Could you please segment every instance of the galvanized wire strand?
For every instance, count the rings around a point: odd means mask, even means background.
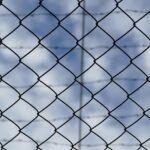
[[[135,82],[139,82],[143,81],[143,82],[147,79],[141,78],[116,78],[112,80],[117,81],[126,81]],[[32,85],[12,85],[14,88],[19,89],[29,88],[33,86],[35,88],[45,88],[47,87],[43,85],[39,85],[35,84],[34,86]],[[81,82],[86,85],[90,84],[88,85],[92,84],[96,84],[104,82],[108,82],[111,80],[109,79],[101,79],[92,81],[87,81]],[[50,84],[46,86],[53,87],[67,87],[71,84],[67,83],[63,83],[65,84]],[[11,88],[11,86],[7,85],[0,85],[0,88]],[[78,86],[79,84],[75,82],[72,86]],[[149,82],[149,80],[146,81]]]
[[[130,13],[140,14],[144,14],[148,12],[148,10],[142,10],[130,9],[126,9],[125,12]],[[52,14],[48,13],[33,13],[28,16],[30,17],[45,16],[53,16]],[[109,11],[107,12],[103,12],[93,13],[92,11],[91,15],[94,16],[103,16],[109,13]],[[6,17],[13,16],[13,14],[9,13],[2,13],[1,12],[0,17]],[[56,16],[64,16],[68,15],[69,11],[68,13],[52,13]],[[27,15],[28,14],[22,13],[17,13],[19,14],[15,14],[19,17],[23,17]],[[119,10],[117,11],[115,11],[110,14],[122,14],[123,12]],[[82,12],[77,12],[79,13],[74,13],[71,15],[82,15]],[[88,15],[86,12],[85,15]]]
[[[112,146],[119,147],[139,147],[139,144],[137,143],[133,144],[135,143],[131,144],[125,143],[115,143],[117,144],[112,144]],[[60,143],[53,141],[49,141],[45,142],[45,144],[58,146],[67,147],[71,147],[71,144],[65,143]],[[101,147],[106,145],[104,144],[82,144],[81,147],[92,148]],[[28,140],[18,139],[16,139],[11,142],[16,143],[32,143],[32,141]],[[7,142],[10,140],[6,139],[0,139],[1,142]],[[144,146],[150,147],[150,144],[144,144]],[[43,142],[39,140],[36,142],[41,143]]]
[[[123,48],[131,49],[138,48],[145,48],[149,46],[148,44],[131,45],[123,45],[125,44],[121,45],[118,47]],[[86,47],[87,50],[95,50],[105,48],[103,49],[108,49],[111,47],[107,45],[97,45],[99,46],[91,47]],[[47,48],[51,49],[66,50],[72,49],[72,47],[62,46],[47,46]],[[22,50],[27,49],[31,49],[34,47],[30,46],[11,46],[10,49],[18,49]],[[0,49],[8,49],[8,48],[4,46],[0,46]],[[35,49],[46,49],[42,46],[40,46]],[[75,49],[82,49],[77,47],[76,47]],[[114,47],[115,49],[117,48],[115,47]]]
[[[124,115],[113,115],[114,117],[122,119],[133,118],[138,118],[144,115],[141,113],[140,115],[140,113],[138,114]],[[103,114],[105,115],[88,115],[90,116],[86,115],[82,116],[83,119],[88,120],[103,118],[109,117],[108,116],[108,114]],[[48,120],[50,122],[64,121],[67,120],[73,116],[67,116],[65,117],[60,117]],[[30,122],[30,120],[20,119],[15,120],[17,119],[13,120],[14,122],[19,123],[25,123]],[[34,122],[43,122],[45,121],[41,119],[38,119],[34,120]],[[5,119],[0,119],[0,122],[9,122],[9,120]]]

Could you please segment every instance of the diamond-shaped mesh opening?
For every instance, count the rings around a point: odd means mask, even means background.
[[[41,42],[42,42],[42,44],[52,51],[57,57],[61,57],[65,55],[65,54],[69,52],[69,50],[70,50],[76,46],[76,41],[72,35],[64,30],[64,28],[60,27],[57,28],[49,33]],[[64,48],[58,49],[60,47],[66,47]],[[68,51],[68,47],[70,47],[69,49]],[[51,48],[52,46],[52,50]],[[67,50],[66,48],[67,47]]]
[[[78,8],[78,1],[76,0],[71,0],[73,1],[67,0],[62,0],[62,1],[61,3],[57,3],[53,0],[45,0],[42,2],[42,6],[46,8],[47,10],[48,11],[49,11],[58,17],[60,20],[64,18],[64,17],[75,9]],[[59,12],[58,10],[59,8]],[[50,7],[47,7],[48,6]]]
[[[3,75],[8,73],[6,72],[8,72],[18,64],[18,59],[19,59],[17,55],[14,54],[16,53],[12,53],[14,52],[10,50],[5,47],[0,47],[0,57],[1,55],[0,64],[0,74]]]
[[[59,100],[56,100],[55,102],[48,107],[44,108],[40,114],[40,116],[41,116],[48,120],[57,127],[57,126],[61,126],[62,124],[68,120],[68,118],[72,117],[72,110],[68,107],[67,106],[67,105]],[[54,119],[58,118],[58,120],[56,120]],[[48,114],[52,114],[51,116]]]
[[[108,143],[113,141],[120,136],[123,132],[123,127],[118,121],[111,117],[109,117],[106,121],[100,122],[100,126],[98,123],[95,128],[94,126],[93,132],[97,133],[100,137],[101,136],[102,139],[107,141]]]
[[[13,1],[13,2],[10,0],[5,0],[3,3],[3,5],[9,9],[10,9],[10,13],[12,13],[12,12],[16,14],[17,14],[17,17],[19,14],[19,17],[22,17],[29,13],[37,7],[39,2],[38,0],[35,0],[34,3],[33,3],[29,1],[20,0],[19,2],[16,0]],[[22,7],[23,6],[25,7]]]
[[[8,119],[6,118],[8,117],[3,116],[5,117],[1,117],[0,119],[1,121],[0,128],[1,136],[1,140],[8,139],[8,141],[0,141],[4,144],[5,144],[9,141],[10,141],[19,133],[19,129],[18,128],[13,122]],[[9,128],[9,133],[8,131]]]
[[[130,147],[131,150],[135,150],[139,148],[139,141],[133,137],[132,138],[132,134],[131,136],[130,134],[126,132],[127,133],[124,133],[118,140],[117,138],[117,142],[116,140],[112,145],[113,146],[109,146],[113,149],[117,149],[116,148],[122,149],[122,146],[123,144],[129,147]]]
[[[3,40],[4,44],[8,46],[9,48],[13,47],[17,48],[16,47],[22,47],[26,46],[24,47],[28,46],[27,47],[31,45],[32,45],[33,49],[36,45],[37,47],[38,41],[38,40],[36,36],[32,34],[33,33],[29,31],[25,28],[21,26],[18,27],[18,28]],[[19,53],[18,51],[18,55],[23,52],[21,52],[21,48],[20,49]]]
[[[36,73],[40,75],[44,73],[51,68],[56,64],[56,57],[50,52],[52,51],[49,51],[43,47],[41,46],[38,47],[31,52],[30,55],[28,55],[21,60],[28,66],[35,71],[36,71]],[[33,60],[34,57],[34,62]]]
[[[65,66],[59,64],[57,65],[55,65],[55,67],[50,68],[48,73],[41,77],[43,78],[39,79],[44,83],[48,85],[57,85],[53,87],[50,87],[56,91],[57,92],[58,90],[58,93],[61,89],[65,90],[66,88],[66,86],[58,86],[61,85],[65,85],[65,83],[68,83],[68,86],[72,84],[74,81],[74,77],[70,71],[63,67]],[[64,75],[61,75],[62,74]],[[67,82],[68,81],[70,82]]]
[[[14,86],[14,88],[21,92],[27,90],[28,88],[27,84],[28,85],[32,85],[36,82],[37,78],[36,74],[32,71],[33,70],[27,67],[23,64],[20,64],[20,65],[16,67],[12,70],[11,69],[11,73],[10,73],[5,76],[4,75],[4,80],[5,80],[12,86]],[[19,88],[22,86],[24,86],[24,88]],[[25,73],[26,75],[23,74]]]
[[[19,94],[5,83],[3,82],[0,83],[0,84],[2,88],[0,94],[0,100],[1,98],[0,105],[0,109],[2,110],[6,110],[8,108],[18,100],[18,98]]]
[[[60,61],[60,63],[67,67],[73,74],[78,75],[80,74],[80,68],[78,67],[73,67],[75,64],[78,66],[80,65],[80,62],[75,61],[80,58],[81,50],[81,48],[77,47],[73,49],[68,51],[69,53],[63,57]],[[89,62],[94,63],[90,61],[92,61],[90,56],[88,55],[90,54],[85,54],[89,59],[88,58]],[[86,65],[85,67],[87,68]]]
[[[137,66],[131,65],[129,67],[119,74],[116,78],[121,79],[116,81],[123,89],[124,89],[128,92],[130,93],[134,91],[144,84],[145,80],[145,76],[142,71],[137,68],[135,67]],[[126,78],[128,79],[130,78],[129,82],[128,80],[122,80],[122,78]],[[136,81],[137,77],[139,80]],[[131,76],[132,73],[132,78]]]
[[[99,20],[105,16],[115,8],[115,1],[113,0],[109,0],[105,1],[101,0],[92,0],[94,1],[87,0],[86,3],[86,11],[88,11],[90,15],[91,13],[93,17],[94,16],[97,20]],[[98,6],[100,7],[95,7]]]
[[[24,100],[24,101],[22,100],[18,100],[20,101],[16,101],[18,102],[12,106],[14,107],[12,107],[5,112],[4,115],[11,119],[15,124],[16,122],[19,127],[23,127],[27,124],[31,122],[35,117],[36,119],[36,110]],[[25,122],[21,121],[23,120],[28,120]],[[29,111],[26,111],[27,110]]]
[[[92,49],[88,52],[92,54],[93,54],[96,48],[99,50],[95,55],[93,55],[96,59],[103,51],[103,53],[111,47],[113,42],[111,38],[104,32],[101,30],[96,26],[96,28],[86,36],[85,37],[84,39],[85,43],[85,47],[89,47],[85,49],[87,49],[87,50],[91,48]],[[98,49],[100,48],[104,48],[104,51],[103,49],[101,50]]]
[[[121,12],[118,16],[115,12],[114,14],[112,13],[103,19],[102,21],[100,20],[99,24],[98,24],[100,28],[102,28],[115,39],[119,38],[124,34],[128,32],[133,26],[133,22],[131,20],[127,15],[122,12],[122,14]],[[117,11],[121,11],[118,8],[113,11],[113,12]],[[110,26],[113,26],[113,28],[110,28]]]
[[[143,51],[147,48],[149,44],[149,40],[138,30],[135,28],[133,29],[127,34],[120,39],[117,43],[117,44],[121,49],[123,51],[132,58],[134,58],[138,55],[142,54]]]
[[[25,102],[27,102],[32,105],[34,105],[35,108],[39,110],[42,110],[44,108],[50,103],[54,100],[55,100],[55,93],[47,87],[45,86],[43,89],[43,84],[39,82],[34,86],[27,92],[21,97],[27,101]]]
[[[150,74],[149,68],[148,61],[150,54],[150,50],[149,52],[150,48],[146,48],[144,53],[143,53],[138,57],[134,60],[134,63],[141,68],[142,71],[149,76]],[[141,60],[147,60],[143,63],[141,63]]]
[[[131,97],[131,98],[136,99],[136,102],[143,108],[145,109],[143,110],[147,110],[150,106],[149,99],[149,92],[150,84],[145,84],[145,85],[141,87],[141,89],[134,93]]]
[[[139,139],[141,139],[141,142],[143,142],[149,138],[149,126],[150,122],[149,118],[145,117],[142,118],[135,124],[128,129],[129,132]]]
[[[69,121],[70,123],[69,124],[65,124],[64,126],[59,129],[58,128],[58,132],[60,132],[63,136],[64,134],[66,138],[74,143],[78,141],[78,118],[75,117],[73,118]],[[84,133],[83,131],[82,138],[89,133],[89,127],[84,123],[82,123],[83,129]],[[74,132],[68,132],[67,133],[66,135],[66,132],[67,130],[70,130],[71,131],[73,128]]]
[[[26,18],[23,22],[24,25],[28,28],[35,34],[40,38],[44,37],[47,33],[53,30],[57,25],[57,21],[55,17],[51,15],[47,14],[47,11],[41,7],[39,8],[35,11],[29,15],[30,16]],[[34,14],[44,14],[42,15],[36,15]],[[35,15],[35,17],[31,17],[34,15]],[[43,15],[46,14],[48,15]],[[34,21],[34,25],[33,23]]]
[[[150,31],[148,30],[148,26],[145,24],[148,22],[150,22],[150,14],[149,13],[137,23],[137,27],[141,30],[143,31],[141,32],[144,32],[149,38],[150,36]]]
[[[149,62],[150,38],[149,23],[150,19],[149,8],[150,4],[149,0],[91,0],[36,0],[32,1],[16,0],[0,0],[0,101],[0,150],[7,150],[25,149],[30,150],[45,150],[49,149],[60,150],[88,150],[92,149],[97,150],[150,150],[150,138],[149,134],[150,126],[150,103],[149,99],[150,81],[149,73],[150,67]]]
[[[105,56],[99,58],[98,60],[97,58],[97,64],[98,64],[108,71],[111,75],[115,75],[119,73],[125,68],[129,65],[129,60],[128,56],[126,56],[123,52],[118,49],[114,48],[113,48],[108,52],[104,55]],[[111,60],[107,63],[102,63],[104,62],[106,61],[104,60]],[[123,59],[125,61],[120,61]],[[118,63],[119,62],[121,63]]]
[[[40,148],[45,149],[51,148],[52,149],[58,149],[69,150],[71,145],[71,144],[67,139],[63,138],[63,136],[58,133],[56,133],[48,140],[46,141],[48,142],[43,143],[40,147]]]
[[[143,114],[143,113],[140,107],[134,103],[133,103],[129,98],[126,102],[119,106],[121,107],[117,108],[114,112],[112,112],[113,117],[114,116],[122,123],[126,126],[128,126],[137,121]],[[130,111],[126,111],[129,109],[130,109]]]
[[[108,108],[111,110],[112,110],[122,103],[126,100],[126,93],[119,87],[115,84],[113,83],[110,84],[106,86],[108,87],[106,87],[100,92],[95,96],[96,99],[102,103]]]
[[[87,104],[83,109],[82,111],[83,111],[84,116],[83,120],[89,125],[91,126],[89,127],[92,127],[96,125],[103,120],[104,120],[105,116],[106,117],[108,113],[109,112],[105,109],[106,108],[100,105],[99,104],[97,101],[92,100],[92,101]]]
[[[80,14],[82,13],[82,9],[80,9],[82,8],[74,9],[71,11],[68,12],[71,13],[68,17],[63,20],[62,19],[61,25],[64,27],[70,32],[77,38],[81,38],[82,37],[81,32],[81,28],[80,28],[82,24],[82,15],[78,15],[76,14]]]
[[[23,149],[21,148],[26,147],[28,149],[36,149],[36,144],[37,146],[36,142],[32,141],[33,142],[28,142],[31,141],[29,138],[24,135],[25,134],[20,133],[20,134],[5,146],[5,149],[10,149],[14,150],[20,148],[18,149]],[[4,142],[8,140],[6,139],[3,140]],[[25,140],[20,140],[20,139],[24,139]],[[19,144],[18,142],[19,140]]]
[[[45,121],[40,117],[38,117],[29,124],[28,125],[27,127],[23,128],[21,132],[28,137],[34,141],[34,139],[37,143],[41,144],[44,141],[48,139],[50,136],[54,134],[54,128],[53,126],[48,123],[50,122]],[[42,120],[43,121],[38,121],[38,120]]]
[[[16,16],[12,15],[4,16],[6,15],[2,16],[1,15],[0,24],[1,24],[0,33],[1,38],[6,36],[15,29],[19,26],[19,21]],[[7,15],[8,14],[10,13],[9,10],[5,9],[7,8],[1,7],[1,11],[0,11],[3,15],[4,11]]]

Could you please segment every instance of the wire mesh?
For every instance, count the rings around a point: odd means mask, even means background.
[[[72,150],[81,150],[93,148],[96,150],[124,150],[128,148],[131,150],[150,150],[150,115],[149,86],[150,79],[149,74],[150,67],[149,62],[150,38],[149,25],[150,13],[149,9],[150,3],[148,0],[141,1],[133,0],[129,1],[121,0],[62,0],[63,1],[49,0],[20,1],[14,0],[0,0],[0,22],[1,26],[0,33],[0,133],[0,145],[2,150],[30,149],[41,150],[53,149]]]

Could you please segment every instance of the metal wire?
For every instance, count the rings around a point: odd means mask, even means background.
[[[85,148],[90,148],[108,150],[120,150],[129,148],[149,150],[150,148],[149,123],[150,119],[149,94],[149,85],[150,79],[148,69],[145,69],[145,65],[149,66],[145,58],[149,58],[148,54],[150,46],[149,42],[150,40],[149,34],[138,24],[148,17],[150,10],[123,9],[123,0],[111,0],[116,4],[112,6],[110,11],[100,11],[95,10],[92,11],[84,4],[89,1],[81,0],[74,0],[78,3],[69,12],[63,13],[54,7],[52,9],[49,5],[45,4],[46,0],[39,0],[35,2],[30,2],[34,5],[27,7],[23,4],[19,6],[20,3],[16,4],[21,11],[15,11],[13,4],[2,0],[0,2],[1,8],[6,11],[0,13],[2,28],[0,42],[0,133],[0,146],[2,150],[10,150],[19,148],[20,144],[24,144],[24,149],[31,149],[44,150],[52,148],[56,150],[60,148],[74,150],[81,150]],[[132,26],[123,25],[121,34],[117,39],[113,32],[113,26],[110,24],[112,20],[103,26],[103,22],[107,21],[108,17],[118,17],[124,15],[129,21]],[[94,38],[98,36],[96,32],[100,31],[113,42],[106,44],[100,37],[99,44],[91,46]],[[138,38],[142,39],[140,43],[135,42],[137,39],[130,41],[127,37],[134,29],[142,36]],[[54,59],[46,55],[49,58],[45,61],[48,68],[45,69],[44,58],[42,59],[44,52],[50,54]],[[47,17],[49,16],[55,20],[55,26],[51,19],[48,25],[48,20],[42,24],[43,20],[38,19]],[[69,19],[70,15],[80,18],[76,24]],[[73,31],[73,26],[80,24],[80,29]],[[28,63],[24,60],[29,57],[33,58]],[[94,22],[94,26],[91,22],[87,23],[88,17]],[[91,44],[86,42],[91,35]],[[21,57],[20,53],[23,51],[25,52]],[[41,67],[44,71],[39,73]],[[40,8],[44,11],[37,12]],[[30,23],[25,23],[28,18]],[[43,35],[43,28],[46,33]],[[130,56],[131,52],[135,56]],[[37,43],[36,45],[30,38]],[[97,67],[96,71],[92,68]],[[122,19],[117,21],[121,23]],[[63,33],[59,32],[61,28]],[[129,28],[124,30],[126,26]],[[35,51],[36,55],[32,55]],[[6,29],[8,25],[8,30],[3,30]],[[23,38],[23,43],[20,39]]]
[[[143,14],[147,13],[149,11],[143,10],[132,10],[126,9],[128,10],[123,10],[128,13]],[[31,13],[29,17],[44,16],[54,16],[52,14],[48,13]],[[110,12],[99,12],[97,13],[91,13],[91,15],[96,16],[103,16],[108,14]],[[1,17],[8,17],[14,15],[10,13],[2,13],[4,14],[0,14]],[[54,13],[55,16],[65,16],[69,14],[70,13]],[[28,14],[19,13],[21,14],[15,14],[19,17],[23,17],[27,15]],[[123,12],[119,10],[120,11],[115,11],[111,13],[113,14],[122,14]],[[78,12],[80,13],[73,13],[72,15],[76,16],[77,15],[82,15],[82,12]],[[85,15],[89,15],[87,14],[85,13]]]
[[[135,143],[131,144],[119,143],[116,144],[112,144],[112,146],[116,146],[119,147],[117,146],[126,147],[137,147],[140,145]],[[47,142],[44,144],[59,146],[71,147],[71,145],[66,143],[58,143],[53,141],[51,142]],[[89,144],[82,144],[81,147],[92,148],[97,147],[101,147],[106,145],[104,144],[91,144],[93,145]],[[16,140],[11,141],[14,142],[12,143],[16,142],[19,143],[17,142],[22,143],[32,143],[32,141],[26,140],[18,139]],[[6,139],[2,139],[1,141],[3,142],[7,142],[10,140]],[[146,144],[145,146],[150,147],[150,145]],[[43,141],[38,141],[36,142],[40,143]]]
[[[132,82],[136,82],[145,81],[145,79],[143,78],[115,78],[114,81],[126,81],[130,82],[128,81]],[[105,82],[109,82],[111,80],[109,79],[99,79],[101,80],[97,80],[85,82],[86,81],[80,83],[87,84],[87,85],[89,84],[93,84]],[[52,87],[50,88],[55,87],[67,87],[71,84],[68,83],[64,83],[66,84],[54,84],[56,85],[52,84],[48,84],[48,87]],[[23,89],[32,87],[32,85],[28,85],[20,86],[14,85],[12,86],[16,89]],[[35,88],[47,88],[43,85],[34,85]],[[3,87],[1,84],[0,88],[11,88],[11,86],[7,85],[3,85]],[[78,86],[78,83],[75,83],[71,86]]]
[[[137,118],[142,116],[144,114],[133,114],[131,115],[123,115],[121,116],[117,115],[119,116],[113,115],[113,116],[117,118],[123,118],[121,119],[132,118],[137,117]],[[82,118],[88,120],[94,119],[97,118],[95,119],[101,118],[105,118],[109,115],[106,114],[105,115],[101,115],[87,116],[82,116]],[[66,120],[72,117],[70,116],[66,116],[68,117],[64,117],[56,118],[48,120],[50,122],[54,122],[64,120]],[[19,123],[26,123],[31,121],[29,120],[13,120],[14,122]],[[8,122],[8,120],[6,119],[1,119],[0,122]],[[44,120],[40,119],[42,120],[38,119],[40,120],[36,120],[33,122],[44,122]]]
[[[119,47],[123,48],[122,49],[126,48],[130,49],[137,48],[145,48],[149,46],[150,45],[143,44],[139,44],[141,45],[120,45]],[[87,50],[92,50],[103,49],[101,48],[105,49],[107,49],[111,48],[107,45],[99,45],[101,46],[91,47],[86,47]],[[68,47],[62,46],[64,47],[60,46],[49,46],[51,47],[46,47],[50,49],[67,50],[66,49],[68,50],[73,48],[72,47]],[[12,47],[8,47],[13,50],[14,49],[18,49],[22,50],[27,49],[31,49],[34,47],[30,46],[17,46],[19,47],[16,46]],[[7,47],[1,46],[0,48],[3,49],[9,49]],[[36,49],[44,49],[44,47],[40,46]],[[81,48],[77,48],[75,49],[79,49]]]

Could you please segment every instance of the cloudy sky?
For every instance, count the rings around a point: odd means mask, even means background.
[[[0,75],[3,77],[0,83],[0,109],[3,115],[0,119],[0,145],[4,145],[4,149],[10,150],[14,150],[22,148],[30,150],[36,149],[37,143],[40,144],[39,150],[56,149],[70,150],[71,143],[76,144],[78,141],[79,121],[78,117],[72,116],[74,111],[79,117],[80,99],[81,56],[83,48],[81,48],[82,36],[82,8],[78,6],[78,0],[43,0],[42,5],[39,5],[39,0],[35,0],[31,1],[27,0],[4,0],[3,4],[0,8],[0,37],[2,40],[0,47]],[[84,44],[84,64],[83,71],[87,71],[83,74],[84,87],[83,88],[83,105],[86,105],[82,110],[83,117],[82,128],[82,137],[87,136],[82,142],[82,150],[90,149],[101,150],[106,148],[106,143],[111,143],[107,149],[119,150],[125,150],[129,147],[132,150],[138,149],[140,142],[144,144],[140,150],[149,149],[149,133],[150,117],[149,84],[146,80],[150,73],[149,54],[150,29],[149,31],[150,15],[148,12],[150,8],[150,1],[146,0],[122,0],[117,8],[115,0],[86,0],[85,31]],[[113,77],[114,82],[110,82],[111,77]],[[78,150],[78,144],[73,148]],[[53,134],[56,127],[58,132]],[[89,128],[93,129],[89,135]],[[61,26],[57,26],[60,20]],[[112,113],[108,118],[108,112]],[[126,127],[127,132],[123,132]],[[21,129],[21,133],[19,135],[19,129]],[[136,21],[136,27],[133,25]],[[75,44],[79,41],[79,45]],[[69,16],[66,15],[72,12]],[[39,117],[36,116],[39,112]],[[19,61],[21,57],[21,64]]]

